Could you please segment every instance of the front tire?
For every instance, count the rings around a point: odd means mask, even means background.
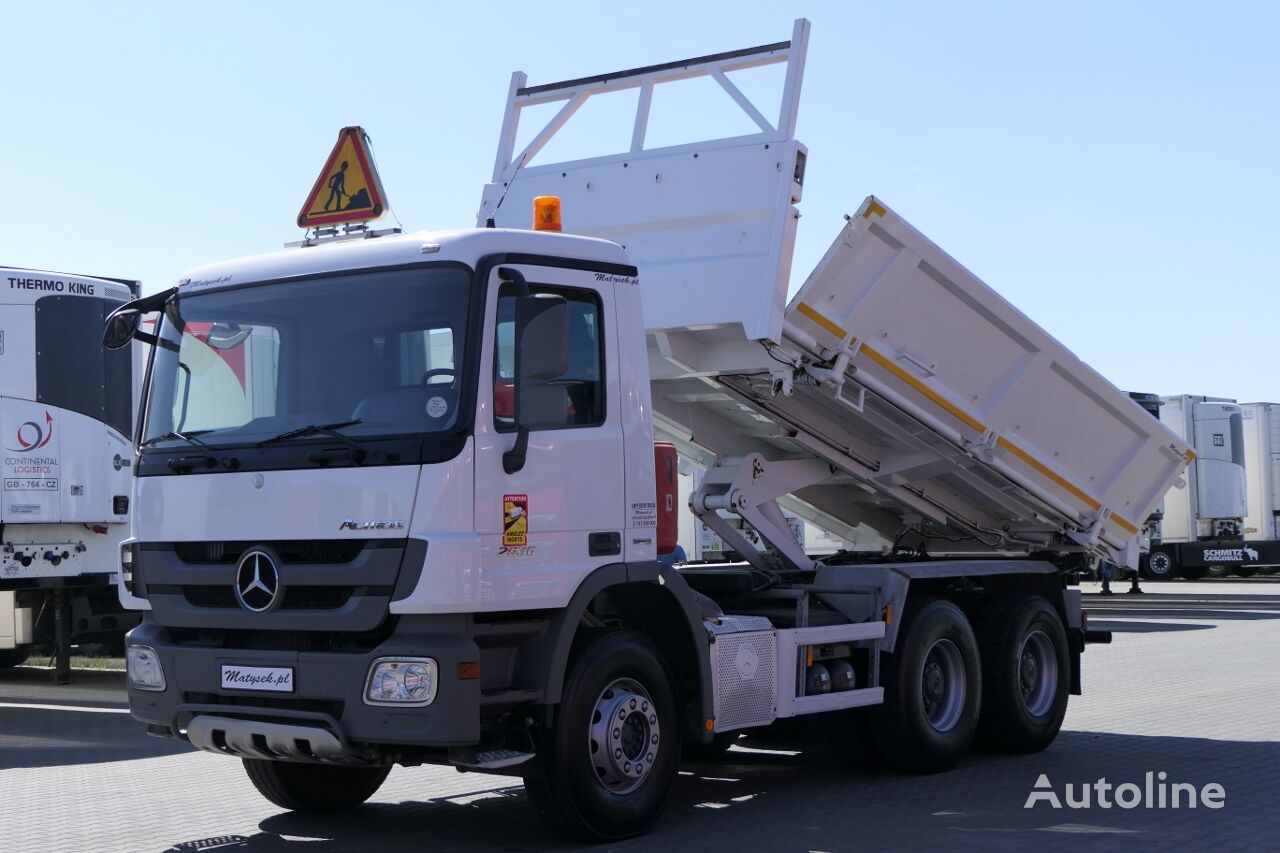
[[[976,731],[982,699],[982,677],[977,641],[966,615],[953,603],[940,599],[927,599],[904,620],[894,653],[881,658],[881,683],[884,689],[884,703],[866,709],[867,743],[885,764],[900,770],[929,773],[952,769],[968,752]]]
[[[617,841],[644,833],[659,818],[677,770],[680,753],[679,724],[671,680],[654,645],[644,636],[627,630],[602,634],[583,648],[568,673],[555,725],[540,733],[537,764],[524,782],[532,807],[557,831],[591,842]]]
[[[255,788],[267,799],[276,805],[287,810],[310,813],[340,811],[358,807],[376,793],[392,767],[353,767],[254,759],[243,759],[244,768]]]
[[[1015,596],[996,598],[984,608],[975,625],[983,666],[984,703],[979,723],[979,739],[988,747],[1004,752],[1029,753],[1041,751],[1055,739],[1065,717],[1070,686],[1070,660],[1066,635],[1061,619],[1050,603],[1042,597]]]

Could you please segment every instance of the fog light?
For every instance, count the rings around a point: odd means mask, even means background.
[[[129,645],[126,653],[127,675],[130,686],[143,690],[156,691],[164,691],[166,686],[161,663],[154,649],[146,646],[139,646]]]
[[[365,703],[373,705],[412,706],[426,706],[435,700],[437,691],[437,662],[430,658],[380,658],[375,660],[370,670],[366,688]]]

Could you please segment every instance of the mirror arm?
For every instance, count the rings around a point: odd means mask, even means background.
[[[515,418],[517,429],[515,442],[511,449],[504,452],[502,459],[504,472],[509,475],[516,473],[524,467],[526,461],[528,444],[528,429],[520,423],[519,399],[520,395],[518,383],[515,390]],[[514,284],[520,297],[527,297],[532,294],[525,277],[519,271],[508,267],[500,267],[497,272],[501,281]]]
[[[531,295],[531,291],[525,278],[519,271],[508,267],[501,267],[497,270],[500,279],[505,283],[511,283],[515,285],[518,291],[517,295],[521,297],[526,297]]]
[[[509,475],[516,473],[524,467],[527,455],[528,441],[528,429],[522,426],[517,429],[515,442],[512,448],[504,452],[502,459],[504,472]]]

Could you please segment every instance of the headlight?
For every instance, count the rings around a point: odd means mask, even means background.
[[[373,705],[411,706],[426,706],[436,699],[438,681],[436,660],[429,658],[378,658],[371,667],[366,686],[365,703]]]
[[[153,691],[164,691],[166,686],[161,663],[154,649],[146,646],[139,646],[129,645],[127,649],[126,657],[128,682],[131,686],[139,689]]]

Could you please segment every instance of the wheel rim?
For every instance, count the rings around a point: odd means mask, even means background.
[[[1056,697],[1058,682],[1058,662],[1051,640],[1043,631],[1036,630],[1025,637],[1020,650],[1018,678],[1022,702],[1028,713],[1035,717],[1045,716],[1052,707]]]
[[[660,727],[652,697],[642,685],[633,679],[623,678],[610,683],[596,700],[589,725],[588,746],[598,782],[606,789],[617,794],[626,794],[638,788],[652,769],[661,747]]]
[[[922,674],[921,691],[926,718],[936,731],[947,732],[953,729],[962,715],[967,695],[966,668],[960,651],[953,641],[946,639],[939,639],[932,644],[925,656]]]
[[[1148,569],[1153,575],[1160,576],[1164,576],[1170,573],[1172,566],[1172,559],[1162,551],[1151,555],[1148,561]]]

